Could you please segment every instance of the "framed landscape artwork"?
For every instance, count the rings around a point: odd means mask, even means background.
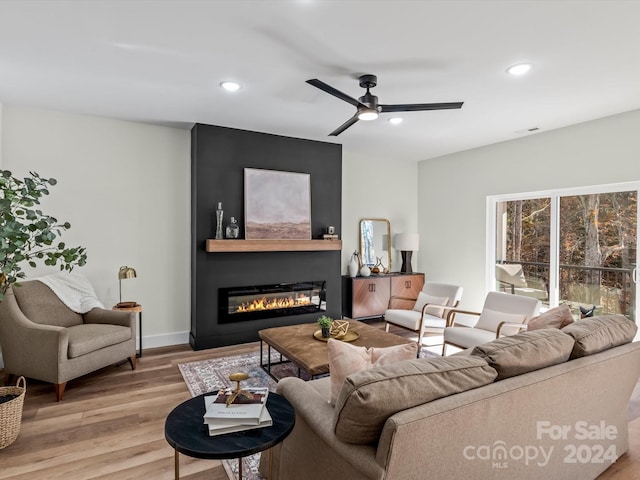
[[[245,238],[249,240],[265,239],[290,239],[307,240],[311,239],[311,212],[310,175],[306,174],[260,169],[244,168],[245,218]]]

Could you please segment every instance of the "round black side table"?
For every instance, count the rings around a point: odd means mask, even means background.
[[[167,417],[165,424],[165,437],[170,446],[175,449],[175,479],[179,480],[179,453],[202,459],[224,459],[239,458],[239,478],[242,479],[242,457],[254,454],[265,450],[279,443],[287,437],[294,427],[295,421],[294,409],[287,399],[275,393],[269,393],[267,400],[267,407],[273,421],[273,426],[213,436],[209,435],[207,426],[203,422],[203,416],[205,412],[204,397],[213,393],[208,393],[191,398],[174,408]]]

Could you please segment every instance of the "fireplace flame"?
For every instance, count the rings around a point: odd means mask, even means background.
[[[295,298],[291,297],[283,297],[268,299],[265,296],[259,299],[255,299],[251,302],[243,303],[237,308],[236,313],[246,313],[250,312],[268,310],[286,308],[291,308],[301,306],[311,305],[311,300],[309,296],[301,294]]]

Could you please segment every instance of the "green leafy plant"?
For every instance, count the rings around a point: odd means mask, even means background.
[[[317,321],[321,328],[330,328],[332,323],[333,319],[328,316],[324,315],[320,316]]]
[[[61,223],[55,218],[45,214],[37,208],[42,197],[49,194],[49,187],[55,186],[57,182],[54,178],[44,178],[33,172],[22,180],[15,178],[9,170],[0,170],[0,302],[4,298],[4,294],[10,285],[14,284],[26,276],[21,266],[24,262],[35,268],[37,260],[42,260],[45,265],[52,266],[60,264],[60,270],[70,271],[76,266],[83,266],[86,262],[86,249],[82,247],[67,247],[64,242],[53,243],[55,239],[72,226],[67,222]]]

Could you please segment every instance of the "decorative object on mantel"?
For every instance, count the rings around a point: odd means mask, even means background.
[[[371,275],[371,270],[367,265],[363,265],[360,269],[360,273],[359,271],[360,276],[365,277],[367,277]]]
[[[217,240],[223,239],[223,215],[222,202],[218,202],[216,212],[216,224],[215,239],[219,239]]]
[[[395,248],[401,251],[402,265],[400,272],[405,273],[413,273],[411,262],[412,252],[419,250],[419,235],[415,233],[403,233],[401,234],[397,234],[395,238]]]
[[[356,277],[359,269],[358,256],[357,252],[354,252],[351,257],[350,261],[347,268],[348,271],[348,275],[352,278]]]
[[[122,280],[127,279],[136,278],[137,276],[136,270],[134,268],[126,266],[121,266],[118,273],[119,285],[119,302],[116,306],[123,308],[127,308],[137,306],[136,302],[122,302]]]
[[[251,240],[286,239],[311,240],[311,207],[310,174],[248,168],[244,168],[245,216],[245,238]]]
[[[239,227],[237,223],[237,221],[233,215],[230,219],[230,223],[226,228],[226,238],[229,239],[238,239],[239,237]]]

